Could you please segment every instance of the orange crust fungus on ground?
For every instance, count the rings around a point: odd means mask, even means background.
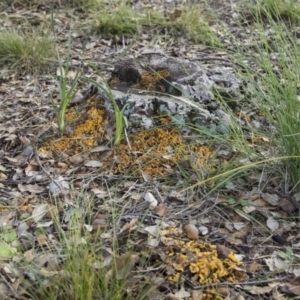
[[[44,143],[38,151],[45,152],[51,151],[55,153],[59,153],[72,152],[71,155],[77,154],[81,152],[89,150],[98,145],[97,141],[96,139],[105,135],[105,127],[107,123],[105,116],[105,110],[101,109],[89,104],[93,101],[89,99],[87,108],[81,112],[77,112],[75,108],[70,108],[67,112],[65,117],[69,127],[71,128],[71,134],[65,135],[58,138],[54,137]]]
[[[210,158],[214,153],[212,145],[187,144],[184,140],[176,126],[168,115],[164,114],[158,117],[159,127],[130,134],[118,145],[113,148],[112,155],[102,161],[104,168],[110,170],[116,174],[125,174],[138,175],[142,172],[150,176],[155,177],[165,176],[175,171],[171,168],[176,167],[178,162],[187,160],[191,161],[191,169],[196,171],[202,168],[208,168]],[[44,143],[39,150],[41,152],[52,152],[59,155],[66,154],[70,156],[91,150],[95,147],[100,145],[99,138],[104,142],[108,142],[106,130],[107,122],[105,118],[105,110],[101,108],[96,107],[90,99],[85,107],[80,112],[78,108],[70,108],[66,115],[66,119],[68,126],[72,129],[71,134],[58,137],[54,137]],[[90,159],[98,159],[97,153],[90,153]]]
[[[141,89],[152,90],[157,90],[157,88],[158,88],[163,91],[164,91],[163,85],[161,84],[159,84],[163,78],[167,78],[170,74],[170,73],[167,69],[163,69],[156,72],[143,71],[141,78],[138,83],[136,83],[133,87]],[[157,86],[158,84],[159,86],[159,87]]]
[[[170,172],[170,167],[175,167],[178,161],[188,160],[192,152],[193,156],[197,156],[197,165],[200,164],[206,166],[210,157],[211,157],[214,152],[211,146],[203,145],[189,145],[185,143],[178,129],[162,126],[164,127],[155,128],[145,131],[136,133],[128,137],[128,142],[125,140],[115,148],[114,153],[117,162],[113,169],[114,172],[124,173],[129,170],[132,174],[142,171],[148,175],[155,177],[168,175]]]
[[[185,241],[179,237],[185,236],[183,230],[179,228],[169,228],[162,231],[162,242],[168,248],[166,249],[167,257],[164,262],[165,266],[169,271],[169,275],[168,279],[171,281],[176,282],[180,279],[182,272],[189,272],[192,283],[196,285],[217,283],[223,281],[228,281],[233,283],[245,280],[246,274],[242,268],[242,264],[232,252],[222,258],[218,253],[217,249],[218,247],[207,242],[197,241]]]

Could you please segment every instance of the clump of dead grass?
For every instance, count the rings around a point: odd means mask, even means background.
[[[8,67],[12,71],[21,71],[27,73],[34,74],[38,74],[46,71],[55,60],[55,51],[54,42],[48,37],[32,33],[28,34],[23,33],[19,33],[12,31],[5,31],[0,33],[0,62]]]

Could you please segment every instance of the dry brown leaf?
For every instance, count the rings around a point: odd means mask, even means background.
[[[279,205],[280,199],[280,197],[276,194],[262,193],[261,196],[266,202],[273,206],[275,206]]]
[[[269,229],[271,229],[272,232],[276,231],[279,227],[279,225],[278,221],[276,221],[273,217],[269,217],[267,220],[267,225]]]
[[[267,205],[267,202],[261,198],[260,197],[256,199],[252,200],[254,201],[249,202],[255,206],[264,207]]]
[[[36,194],[41,193],[46,189],[43,187],[41,187],[36,184],[28,184],[26,185],[18,184],[18,188],[20,191],[21,192],[28,192]]]
[[[200,225],[199,230],[202,235],[204,235],[208,234],[209,231],[207,227],[205,226],[201,226]]]
[[[185,225],[184,229],[186,234],[189,239],[193,240],[197,240],[199,236],[199,231],[195,225],[193,224],[187,224],[189,225]]]
[[[77,165],[83,162],[85,158],[83,155],[79,154],[74,156],[73,156],[69,158],[69,161],[74,164]]]
[[[154,213],[159,216],[162,217],[166,214],[168,206],[166,205],[168,204],[159,204],[158,206],[154,208]]]
[[[244,222],[234,222],[233,225],[236,230],[240,230],[246,226],[246,223]]]
[[[244,287],[253,295],[260,295],[265,294],[271,292],[273,288],[269,286],[260,287],[258,286],[246,286],[248,287]]]
[[[34,248],[33,248],[29,250],[24,252],[24,254],[23,254],[26,261],[26,262],[30,263],[36,256],[36,254]]]
[[[40,272],[40,276],[41,275],[46,278],[52,277],[59,274],[59,272],[57,271],[49,271],[44,268],[41,268]]]
[[[197,290],[192,290],[191,294],[192,300],[198,300],[202,299],[203,295],[203,291],[199,289]]]
[[[1,172],[0,173],[0,179],[5,180],[8,178],[7,175]]]
[[[99,161],[95,160],[91,160],[84,163],[84,165],[88,167],[101,167],[103,164]]]
[[[224,286],[225,285],[221,286],[217,286],[217,288],[216,289],[219,294],[225,297],[227,297],[233,289],[228,286]]]
[[[114,268],[113,272],[115,272],[118,279],[120,279],[125,278],[127,274],[131,271],[134,266],[138,261],[139,259],[139,255],[134,253],[126,253],[118,257],[115,257],[115,263],[113,267]]]
[[[293,295],[300,296],[300,288],[299,284],[298,286],[290,284],[291,283],[288,283],[284,284],[280,286],[282,291],[290,295]]]
[[[0,285],[0,297],[3,299],[7,299],[7,295],[9,295],[9,290],[6,284],[1,282]]]
[[[165,300],[181,300],[183,299],[176,296],[173,294],[169,293],[168,295],[167,293],[167,297],[166,295]]]
[[[158,202],[151,192],[146,192],[144,198],[146,202],[147,200],[150,204],[150,208],[153,209],[158,205]]]
[[[126,231],[130,229],[135,225],[137,224],[138,220],[139,219],[132,219],[132,220],[124,225],[120,231],[120,233]]]
[[[190,293],[183,288],[185,287],[181,287],[181,289],[179,291],[175,292],[175,296],[179,297],[181,299],[186,299],[190,297]]]
[[[42,204],[40,205],[35,207],[32,212],[32,220],[33,218],[34,222],[36,222],[40,221],[46,214],[48,210],[48,204]]]
[[[233,251],[223,245],[219,245],[219,243],[216,247],[217,249],[218,257],[221,259],[225,259],[232,251],[233,253]]]
[[[236,300],[245,300],[245,299],[242,295],[238,295],[235,299]]]
[[[287,214],[291,215],[295,212],[297,208],[295,206],[292,201],[291,201],[286,198],[284,198],[281,202],[279,206],[283,211],[289,213]]]
[[[259,271],[261,267],[261,265],[256,262],[254,262],[250,263],[247,267],[247,272],[253,273]]]
[[[42,246],[47,245],[47,243],[48,239],[46,235],[41,234],[36,237],[36,238],[39,245]]]

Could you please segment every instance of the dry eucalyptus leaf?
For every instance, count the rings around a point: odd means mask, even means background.
[[[190,293],[187,291],[182,287],[181,288],[179,291],[175,292],[175,296],[182,298],[180,299],[185,299],[189,297],[190,297]]]
[[[71,99],[70,104],[76,104],[80,103],[84,101],[84,98],[82,94],[80,93],[76,93],[74,97]]]
[[[216,287],[218,294],[219,294],[225,297],[229,296],[230,293],[233,289],[228,286],[227,286],[221,285],[223,286],[217,286],[217,289]]]
[[[32,156],[34,151],[33,147],[31,145],[27,145],[29,146],[26,146],[23,150],[20,155],[25,156]]]
[[[182,298],[178,297],[173,294],[169,293],[169,295],[168,293],[165,299],[166,300],[182,300]]]
[[[49,271],[44,268],[41,268],[40,273],[40,275],[46,278],[52,277],[57,275],[60,273],[57,271]]]
[[[286,212],[290,215],[291,215],[297,210],[297,206],[296,208],[295,206],[292,201],[291,201],[286,198],[284,198],[280,203],[279,207],[285,212]]]
[[[69,161],[74,164],[76,165],[82,163],[84,161],[84,157],[82,155],[78,154],[79,155],[76,155],[72,157],[69,158]]]
[[[9,290],[5,283],[0,283],[0,296],[2,299],[6,299],[7,297],[8,294],[9,296]]]
[[[130,229],[138,223],[138,219],[132,219],[131,221],[127,223],[121,228],[120,233],[126,231]]]
[[[266,202],[273,206],[277,206],[278,205],[280,201],[280,197],[276,194],[262,193],[261,196]]]
[[[154,213],[159,216],[162,217],[166,214],[167,210],[167,204],[159,204],[158,206],[154,208]]]
[[[160,230],[160,227],[157,225],[151,225],[153,226],[148,226],[144,228],[145,231],[149,233],[153,236],[155,237],[159,234]]]
[[[253,295],[262,295],[268,293],[272,291],[273,287],[267,286],[263,287],[255,286],[246,286],[245,289],[246,289]]]
[[[84,165],[88,167],[101,167],[103,164],[99,161],[95,160],[91,160],[87,162],[84,164]]]
[[[199,231],[195,225],[193,224],[187,224],[189,225],[185,225],[184,228],[186,234],[189,239],[193,240],[197,240],[199,236]]]
[[[99,160],[102,161],[106,160],[108,158],[112,155],[113,151],[112,150],[108,150],[106,151],[102,151],[101,154],[98,155]]]
[[[202,235],[204,235],[208,234],[209,231],[207,227],[202,225],[202,226],[199,227],[199,231],[200,231]]]
[[[0,173],[0,179],[2,180],[6,180],[8,178],[7,175],[1,172]]]
[[[148,239],[147,242],[148,246],[153,247],[157,247],[159,244],[159,240],[152,238]]]
[[[49,191],[53,196],[57,196],[64,193],[69,192],[70,188],[69,184],[67,181],[66,182],[62,176],[59,176],[58,179],[52,181],[49,185]]]
[[[203,291],[199,289],[197,290],[192,290],[191,295],[192,300],[197,300],[202,299],[203,295]]]
[[[48,204],[42,204],[38,206],[33,209],[32,214],[32,218],[36,223],[42,219],[46,214],[48,211]]]
[[[256,262],[254,262],[250,263],[247,267],[247,272],[252,273],[254,273],[260,270],[261,269],[261,265],[260,264]]]
[[[155,208],[158,204],[158,202],[151,192],[146,192],[144,198],[146,201],[150,202],[150,207],[151,209]]]
[[[277,222],[273,217],[269,217],[267,221],[267,225],[270,230],[271,228],[272,233],[273,232],[277,230],[278,230],[279,226],[278,220]]]
[[[293,295],[300,296],[300,286],[293,285],[289,283],[285,283],[285,284],[280,285],[282,291],[289,294],[289,295]]]
[[[115,268],[114,271],[117,272],[117,278],[120,279],[125,278],[126,274],[128,274],[132,269],[139,259],[139,255],[138,254],[130,253],[126,253],[118,257],[115,257],[115,263],[113,268]]]
[[[225,259],[232,251],[230,249],[223,245],[219,245],[219,243],[216,247],[217,249],[218,257],[221,259]]]
[[[236,222],[234,223],[233,224],[234,228],[237,230],[239,230],[245,227],[246,225],[246,223],[242,222]]]
[[[36,194],[43,192],[46,189],[43,187],[41,187],[36,184],[28,184],[26,185],[18,184],[18,188],[20,191],[21,192],[28,192]]]
[[[95,153],[93,152],[101,152],[110,150],[112,149],[107,146],[98,146],[94,148],[89,152]]]
[[[242,208],[243,210],[246,214],[249,214],[257,209],[256,208],[255,206],[248,205],[246,206],[245,206]]]
[[[36,237],[37,241],[40,246],[47,245],[48,239],[46,235],[41,234]]]

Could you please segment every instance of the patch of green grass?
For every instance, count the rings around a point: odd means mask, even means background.
[[[50,241],[48,249],[43,252],[33,254],[37,258],[41,255],[49,260],[49,264],[41,269],[37,268],[33,269],[29,264],[31,279],[35,282],[26,289],[28,295],[30,299],[65,300],[71,299],[80,300],[91,300],[95,299],[112,300],[126,300],[135,299],[140,300],[147,299],[147,295],[153,290],[154,285],[148,280],[144,280],[131,272],[137,264],[142,267],[144,262],[142,253],[135,253],[129,250],[124,253],[120,253],[120,248],[116,234],[118,230],[118,223],[116,209],[111,210],[111,220],[107,219],[110,224],[106,228],[100,227],[94,231],[90,225],[92,212],[91,199],[83,194],[75,201],[74,205],[63,212],[68,219],[67,224],[62,225],[63,220],[59,219],[58,214],[53,214],[52,217],[56,229],[53,233],[57,239],[53,245]],[[122,245],[122,249],[127,249],[126,245]],[[56,262],[52,265],[51,257]],[[103,233],[106,237],[101,237]]]
[[[180,12],[178,17],[174,19],[171,19],[165,22],[165,26],[173,33],[185,36],[195,42],[200,42],[206,44],[214,45],[218,44],[218,40],[216,34],[211,28],[208,23],[212,18],[212,17],[207,14],[204,14],[200,6],[198,5],[194,5],[190,7],[183,7],[178,11]]]
[[[133,9],[128,5],[122,2],[118,7],[110,8],[105,6],[100,10],[94,13],[91,17],[94,19],[93,30],[94,30],[100,33],[107,34],[121,35],[134,34],[141,30],[142,20],[142,15],[137,11]]]
[[[55,7],[55,8],[59,7],[61,8],[65,7],[70,8],[80,8],[84,9],[89,8],[94,8],[98,6],[99,4],[103,2],[103,0],[4,0],[0,5],[5,8],[13,4],[15,8],[25,8],[29,9],[40,6]]]
[[[60,106],[56,112],[58,127],[60,132],[63,133],[65,130],[67,125],[65,119],[66,111],[70,102],[74,96],[76,92],[77,84],[79,79],[80,73],[80,69],[78,69],[73,80],[69,86],[68,74],[70,70],[70,65],[71,39],[69,38],[68,44],[68,48],[66,61],[64,67],[60,58],[59,54],[57,51],[59,66],[59,82],[60,102]]]
[[[180,8],[175,11],[180,12],[178,16],[165,16],[164,14],[152,9],[148,9],[144,11],[139,11],[133,8],[124,2],[121,2],[113,7],[108,7],[103,5],[101,9],[91,15],[94,22],[92,26],[93,31],[99,32],[104,34],[127,35],[139,34],[143,32],[143,30],[147,30],[147,33],[158,31],[167,30],[167,35],[175,35],[184,36],[194,41],[209,44],[217,44],[217,39],[215,34],[208,25],[207,16],[205,18],[199,5],[193,5],[186,8]]]
[[[28,34],[9,31],[4,31],[0,33],[0,63],[5,65],[12,71],[23,72],[33,74],[38,74],[47,70],[55,60],[55,46],[53,41],[48,37],[32,33]]]
[[[232,55],[240,64],[245,66],[241,76],[246,84],[245,88],[248,94],[248,98],[253,104],[267,119],[270,125],[266,135],[272,139],[273,143],[272,151],[274,155],[283,156],[288,157],[283,162],[287,170],[294,189],[298,190],[300,181],[300,162],[299,158],[300,154],[299,142],[300,130],[300,107],[299,103],[300,79],[300,53],[298,40],[296,36],[289,28],[289,24],[285,24],[283,20],[273,19],[273,15],[267,14],[267,26],[261,16],[253,15],[255,21],[255,28],[251,27],[250,35],[245,32],[246,39],[253,41],[251,45],[251,51],[242,45],[237,46],[236,52]],[[251,62],[251,67],[246,63]],[[273,125],[273,131],[269,130]]]
[[[127,280],[127,276],[131,270],[131,265],[138,256],[137,254],[129,253],[119,256],[114,253],[110,254],[103,249],[96,251],[85,238],[81,238],[81,242],[73,243],[67,241],[71,247],[64,255],[65,259],[58,274],[49,279],[46,287],[40,282],[36,291],[31,295],[32,299],[65,300],[69,299],[84,300],[102,299],[105,300],[129,300],[134,298],[140,300],[145,299],[150,286],[147,287],[144,283],[140,282],[141,286],[144,285],[144,289],[140,288],[140,293],[136,294],[136,287],[134,283],[130,284]],[[107,259],[102,256],[105,255],[111,255],[111,264],[107,263]]]
[[[300,3],[296,0],[256,0],[254,5],[247,5],[247,6],[253,14],[269,19],[271,18],[274,20],[285,20],[291,23],[299,22],[300,18]]]

